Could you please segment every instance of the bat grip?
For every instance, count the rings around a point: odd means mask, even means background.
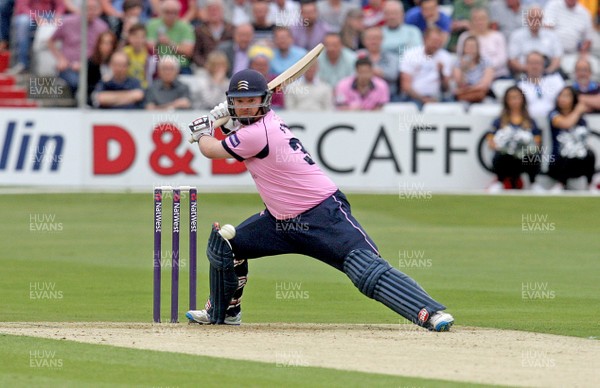
[[[212,123],[213,128],[216,129],[222,126],[228,122],[230,118],[230,116],[225,116],[218,119]],[[188,140],[189,143],[192,144],[195,142],[193,138],[190,135],[190,138]]]
[[[218,119],[212,124],[214,129],[220,127],[228,122],[230,118],[230,116],[225,116]]]

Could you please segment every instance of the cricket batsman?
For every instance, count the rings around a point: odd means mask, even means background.
[[[265,79],[259,72],[248,69],[234,74],[226,93],[227,103],[218,104],[210,113],[195,120],[189,125],[193,140],[198,142],[201,153],[209,159],[235,158],[245,164],[266,207],[237,226],[235,236],[228,241],[220,235],[218,224],[214,224],[208,241],[207,254],[210,264],[210,295],[205,310],[189,310],[185,316],[192,322],[203,324],[222,324],[239,325],[241,321],[241,300],[248,273],[248,259],[291,253],[307,255],[332,266],[347,275],[356,287],[368,297],[377,300],[413,323],[433,331],[448,331],[454,322],[453,316],[443,311],[446,307],[430,297],[416,281],[392,266],[380,256],[377,246],[353,216],[347,198],[317,165],[301,142],[281,119],[270,109],[271,93]],[[227,115],[231,118],[222,128],[227,137],[221,141],[214,138],[213,122]],[[307,227],[297,228],[286,224],[302,222]]]

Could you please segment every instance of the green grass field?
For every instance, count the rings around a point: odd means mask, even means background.
[[[597,281],[600,270],[600,200],[596,198],[563,197],[455,196],[434,195],[430,200],[409,200],[390,195],[348,195],[354,212],[390,263],[415,278],[435,298],[447,305],[458,325],[503,328],[584,337],[600,335],[598,308],[600,304]],[[2,245],[0,251],[0,321],[98,321],[151,322],[152,297],[152,199],[150,194],[86,194],[0,195]],[[184,386],[202,370],[214,377],[223,376],[232,362],[205,357],[145,351],[0,335],[0,386],[41,384],[67,386],[95,385]],[[344,275],[313,259],[291,255],[252,261],[244,299],[244,322],[400,323],[397,315],[359,293]],[[326,386],[441,386],[443,382],[312,368],[276,368],[262,363],[236,362],[247,386],[283,385]],[[202,194],[199,200],[199,305],[203,304],[208,289],[204,248],[211,221],[236,224],[262,208],[258,195]],[[35,344],[36,349],[47,347],[67,355],[69,366],[58,370],[30,368],[28,350]],[[305,299],[278,299],[277,288],[300,287]],[[187,267],[184,259],[181,276],[180,319],[187,303]],[[166,267],[163,273],[163,320],[168,319],[169,273]],[[182,258],[187,260],[186,233],[182,233]],[[170,236],[163,240],[163,247],[169,247]],[[170,212],[166,200],[165,215]],[[183,220],[188,216],[184,207]]]

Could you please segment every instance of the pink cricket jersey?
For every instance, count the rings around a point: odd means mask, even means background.
[[[242,127],[222,141],[224,148],[236,159],[245,163],[256,185],[258,191],[269,212],[277,219],[286,219],[293,218],[301,213],[318,205],[336,191],[337,187],[316,164],[300,142],[286,125],[273,111],[269,111],[266,116],[251,125]]]

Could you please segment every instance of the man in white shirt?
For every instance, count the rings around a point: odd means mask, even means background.
[[[425,103],[439,101],[442,99],[442,94],[447,88],[453,65],[453,60],[450,54],[443,47],[445,35],[438,27],[430,27],[425,31],[424,38],[424,46],[416,47],[406,51],[400,61],[401,81],[402,92],[408,100],[414,101],[421,106]]]
[[[558,36],[565,54],[575,54],[578,52],[584,53],[590,50],[591,44],[591,37],[593,33],[593,29],[591,17],[588,11],[580,4],[575,0],[553,0],[548,2],[544,10],[544,25],[553,30]]]
[[[544,56],[540,53],[535,51],[528,54],[526,61],[526,75],[519,81],[517,86],[522,90],[526,98],[529,112],[533,118],[545,120],[550,111],[554,109],[556,102],[556,98],[565,85],[563,78],[558,73],[548,74],[544,75]]]
[[[269,21],[277,26],[288,26],[295,25],[302,22],[301,18],[300,11],[299,3],[295,1],[291,0],[273,0],[269,6]]]
[[[527,26],[519,29],[512,33],[509,40],[508,50],[509,56],[509,66],[514,74],[519,74],[525,72],[525,63],[527,55],[533,51],[537,51],[544,55],[549,62],[546,67],[546,73],[552,73],[556,71],[560,68],[560,58],[563,54],[562,46],[558,37],[555,33],[547,29],[543,28],[543,10],[538,6],[533,6],[527,11],[526,18]]]

